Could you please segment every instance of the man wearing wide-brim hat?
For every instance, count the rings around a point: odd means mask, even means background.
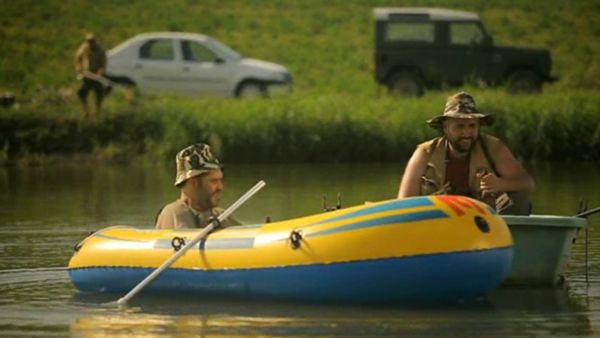
[[[224,210],[218,207],[222,191],[224,187],[222,166],[216,157],[214,157],[208,145],[200,143],[189,146],[180,151],[176,156],[176,162],[177,170],[175,182],[175,186],[180,188],[180,197],[175,201],[163,207],[156,218],[156,228],[161,229],[200,228],[207,226],[213,217],[218,217]],[[223,226],[239,225],[241,223],[231,215],[223,222]]]
[[[418,145],[407,165],[399,189],[398,198],[434,194],[444,194],[463,195],[482,200],[506,214],[529,214],[530,208],[526,194],[534,189],[534,181],[505,144],[496,137],[480,133],[480,126],[491,125],[494,121],[494,115],[479,112],[472,96],[463,91],[448,97],[443,114],[427,121],[428,125],[440,131],[443,135]]]

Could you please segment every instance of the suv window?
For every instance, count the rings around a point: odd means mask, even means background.
[[[390,22],[387,26],[385,34],[385,40],[389,42],[420,42],[433,44],[434,40],[434,25],[430,22]]]
[[[193,41],[183,40],[181,44],[183,58],[185,61],[202,62],[214,62],[217,58],[214,52],[209,49],[203,45],[197,42]]]
[[[155,39],[148,41],[141,46],[139,52],[139,56],[141,59],[164,60],[174,60],[174,53],[172,45],[172,40],[168,39]]]
[[[484,35],[479,26],[475,23],[452,23],[450,26],[450,44],[459,45],[482,44]]]

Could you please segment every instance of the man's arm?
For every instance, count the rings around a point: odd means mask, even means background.
[[[80,74],[83,70],[83,60],[85,52],[85,48],[84,46],[80,46],[76,52],[75,57],[75,61],[74,66],[75,64],[75,69],[76,73]]]
[[[101,53],[101,67],[97,70],[96,74],[100,76],[103,76],[105,73],[107,66],[107,58],[106,54],[104,50],[102,50]]]
[[[420,194],[421,184],[421,178],[425,172],[428,160],[428,156],[425,150],[421,148],[417,148],[411,157],[406,167],[399,187],[398,198],[404,198],[413,196],[417,196]]]
[[[496,169],[500,177],[498,177],[492,173],[482,176],[480,188],[485,193],[496,193],[520,191],[529,192],[533,190],[535,186],[534,180],[527,172],[511,152],[506,145],[501,144],[497,152]]]

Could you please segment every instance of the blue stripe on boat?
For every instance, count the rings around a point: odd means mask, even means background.
[[[393,210],[410,208],[428,206],[434,206],[433,202],[427,197],[416,197],[414,198],[397,200],[369,207],[356,211],[352,212],[339,216],[327,219],[314,223],[309,226],[322,224],[346,219],[356,217],[368,215],[374,213],[388,211]]]
[[[344,225],[342,226],[324,230],[309,234],[305,237],[312,237],[322,235],[326,235],[339,232],[360,229],[369,227],[411,222],[420,221],[443,218],[447,218],[449,216],[441,210],[428,210],[426,211],[422,211],[405,214],[396,215],[385,217]]]
[[[93,236],[94,236],[111,240],[125,241],[134,242],[148,242],[148,240],[146,239],[126,239],[113,236],[109,236],[101,233],[94,233]]]
[[[201,241],[199,244],[200,249],[208,250],[215,249],[221,250],[224,249],[242,249],[253,248],[255,238],[233,238],[231,239],[209,239],[205,241]]]
[[[244,238],[216,239],[209,239],[199,242],[199,244],[195,246],[195,249],[210,250],[238,249],[245,249],[254,247],[254,242],[255,238],[251,237]],[[154,244],[153,248],[158,249],[172,249],[173,247],[171,239],[158,239]],[[193,238],[189,238],[190,242]]]
[[[248,269],[233,269],[208,271],[188,269],[166,269],[155,281],[145,288],[142,293],[160,293],[165,294],[229,296],[251,298],[267,298],[322,302],[386,303],[437,302],[469,300],[482,296],[499,285],[508,272],[512,258],[512,247],[475,251],[435,254],[340,263]],[[147,268],[121,267],[97,267],[89,268],[70,269],[69,274],[75,286],[82,291],[114,293],[124,295],[155,269]]]
[[[264,225],[262,224],[246,224],[242,225],[238,225],[232,226],[227,227],[228,230],[242,230],[255,229],[259,229]],[[180,228],[182,229],[178,229],[175,231],[182,232],[192,232],[197,231],[202,228]]]

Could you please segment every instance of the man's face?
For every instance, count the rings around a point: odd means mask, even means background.
[[[96,40],[94,39],[87,39],[86,41],[89,47],[92,48],[93,48],[97,46]]]
[[[219,205],[220,200],[221,196],[221,192],[224,186],[223,181],[223,172],[219,169],[212,169],[208,173],[198,176],[194,177],[195,181],[196,195],[199,202],[207,208],[213,208]]]
[[[469,152],[475,143],[479,134],[479,119],[471,119],[447,118],[444,122],[444,133],[450,144],[452,150],[462,153]]]

